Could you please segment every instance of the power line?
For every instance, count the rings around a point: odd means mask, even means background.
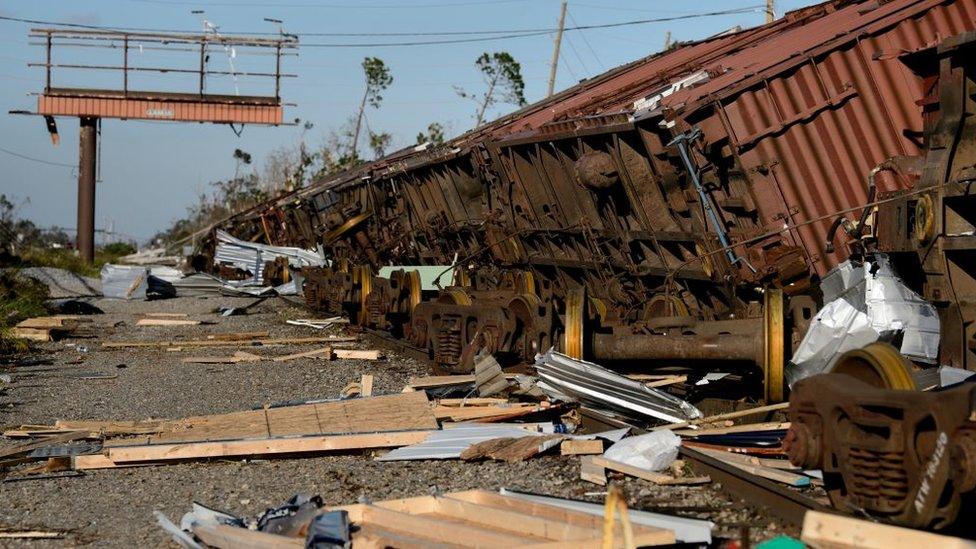
[[[69,164],[54,162],[36,158],[28,156],[12,151],[0,147],[0,152],[1,152],[23,159],[43,164],[54,166],[64,167],[71,168],[75,168],[76,166]]]
[[[604,63],[602,62],[587,38],[585,32],[579,32],[580,35],[586,45],[589,49],[594,58],[603,69],[605,69]],[[570,19],[573,24],[579,26],[573,15],[571,10],[569,14]]]
[[[291,3],[270,5],[266,2],[242,2],[238,1],[226,2],[209,2],[202,6],[229,7],[317,8],[334,9],[406,9],[460,7],[483,5],[494,5],[526,2],[530,0],[497,0],[493,1],[482,0],[460,2],[417,4],[328,4],[319,2],[311,3]],[[128,0],[132,2],[146,3],[164,5],[178,5],[201,6],[202,2],[196,1],[172,0]]]
[[[293,36],[340,37],[427,36],[464,36],[475,35],[480,37],[467,39],[370,43],[302,43],[302,47],[369,47],[426,45],[447,44],[517,38],[536,36],[557,32],[557,28],[531,28],[523,29],[464,31],[370,33],[372,32],[346,33],[303,32],[288,34]],[[643,19],[601,24],[581,25],[566,27],[563,31],[579,31],[591,29],[603,29],[717,16],[759,12],[765,10],[765,6],[758,5],[719,11],[693,13],[664,17]],[[0,16],[0,20],[33,24],[112,31],[193,33],[198,31],[136,27],[119,27],[39,20]],[[271,32],[221,32],[226,35],[279,35]]]

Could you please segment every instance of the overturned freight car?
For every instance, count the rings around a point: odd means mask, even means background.
[[[429,352],[439,370],[470,372],[476,352],[487,351],[513,363],[526,362],[552,345],[577,358],[705,369],[717,365],[742,372],[746,388],[775,401],[783,398],[783,367],[818,306],[819,279],[873,235],[863,208],[876,198],[911,189],[914,179],[896,170],[871,171],[892,157],[918,156],[922,148],[923,105],[931,94],[932,76],[913,56],[947,37],[976,29],[976,0],[880,1],[836,0],[793,12],[769,25],[690,43],[611,71],[441,145],[407,149],[287,195],[228,220],[223,227],[238,237],[327,250],[331,266],[305,269],[305,298],[309,306],[346,314],[364,326],[386,330]],[[418,271],[408,267],[380,277],[381,266],[440,266],[439,287],[424,283]]]

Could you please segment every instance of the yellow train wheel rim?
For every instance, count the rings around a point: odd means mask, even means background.
[[[922,194],[919,198],[916,204],[915,213],[915,231],[917,241],[921,244],[925,244],[932,240],[934,225],[934,206],[932,198],[926,194]]]
[[[889,343],[883,342],[875,342],[863,348],[849,351],[845,353],[839,358],[829,372],[834,373],[849,375],[876,387],[895,390],[917,390],[912,371],[911,363],[901,355],[899,351]]]
[[[410,311],[412,312],[415,307],[420,304],[422,296],[422,285],[419,271],[415,270],[407,272],[404,281],[409,287],[409,301]]]
[[[338,227],[325,233],[323,237],[326,244],[331,244],[343,235],[367,219],[372,215],[372,212],[367,211],[350,218]]]
[[[354,280],[359,284],[359,324],[365,326],[368,322],[368,299],[372,286],[372,273],[370,267],[366,266],[360,266],[353,269]]]

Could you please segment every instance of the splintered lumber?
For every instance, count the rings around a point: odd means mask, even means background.
[[[193,417],[167,422],[158,426],[158,435],[150,438],[149,443],[162,443],[268,437],[361,433],[388,431],[437,429],[437,424],[424,393],[399,393],[375,397],[315,403],[230,413],[218,415]]]
[[[236,332],[207,335],[207,339],[211,340],[230,341],[250,340],[259,339],[267,339],[270,335],[268,331],[255,331],[253,332]]]
[[[381,358],[381,352],[378,350],[363,350],[341,349],[334,349],[334,354],[337,359],[366,360],[377,360]],[[324,356],[319,358],[325,358]]]
[[[186,357],[181,360],[182,363],[209,364],[228,364],[244,362],[253,362],[263,360],[261,356],[255,354],[239,351],[231,356],[197,357]]]
[[[153,444],[134,446],[114,446],[106,449],[108,459],[116,466],[134,463],[230,457],[265,456],[280,454],[293,454],[377,448],[389,448],[409,445],[421,442],[430,434],[429,430],[422,431],[402,431],[333,435],[231,440],[216,442],[195,442],[168,444]]]
[[[275,357],[271,360],[274,362],[284,362],[302,358],[310,358],[314,357],[318,358],[322,358],[327,360],[331,360],[333,353],[332,347],[324,347],[318,349]]]
[[[819,549],[899,549],[938,548],[949,549],[964,548],[971,549],[976,547],[976,542],[959,538],[913,529],[867,521],[851,517],[816,511],[807,511],[804,517],[801,540],[809,546]]]
[[[25,319],[17,324],[12,330],[13,337],[43,342],[52,341],[54,333],[61,334],[73,331],[78,327],[78,322],[82,317],[75,315],[54,315],[56,316],[37,317]]]
[[[580,462],[581,462],[580,479],[603,486],[607,485],[606,473],[604,467],[597,465],[592,458],[595,456],[582,456]]]
[[[36,539],[59,539],[65,537],[63,532],[35,530],[8,530],[4,529],[0,531],[0,539],[23,539],[27,540]]]
[[[456,407],[463,406],[472,406],[499,405],[508,403],[508,398],[485,397],[472,397],[470,398],[446,398],[438,400],[437,403],[442,406],[452,406]]]
[[[152,348],[185,347],[232,346],[261,345],[294,345],[357,341],[356,337],[308,337],[303,338],[256,339],[226,340],[207,339],[201,340],[191,340],[120,342],[102,342],[102,348]]]
[[[361,379],[360,384],[360,397],[372,397],[374,376],[370,374],[364,374]]]
[[[208,546],[224,549],[303,549],[305,545],[305,540],[301,538],[279,535],[223,524],[195,525],[192,532]]]
[[[443,376],[431,376],[410,378],[406,387],[413,389],[422,389],[475,383],[476,379],[474,375],[445,375]]]
[[[353,546],[372,543],[379,547],[533,547],[590,548],[603,546],[604,517],[527,501],[487,491],[473,490],[464,492],[351,505],[335,508],[347,511],[350,519],[358,528],[353,531]],[[632,524],[634,546],[675,544],[675,532],[662,528]],[[614,548],[621,547],[622,537],[618,531]]]
[[[461,452],[460,459],[468,461],[486,458],[512,463],[522,461],[532,457],[548,449],[566,437],[558,434],[551,435],[531,436],[516,438],[507,437],[487,440],[473,444]]]
[[[697,425],[715,423],[721,421],[781,410],[788,408],[790,402],[781,403],[763,406],[727,413],[705,417],[689,422],[684,422],[665,425],[655,427],[651,430],[667,429],[672,430],[685,428],[691,425]]]
[[[12,330],[12,336],[16,338],[25,339],[33,341],[43,342],[52,341],[53,339],[50,329],[44,328],[35,328],[15,326]]]
[[[691,477],[674,477],[670,475],[640,468],[606,458],[602,456],[591,456],[591,460],[594,465],[652,482],[657,484],[668,485],[691,484],[703,484],[711,482],[711,478],[707,476]]]
[[[589,440],[581,439],[567,439],[562,442],[560,449],[561,455],[587,455],[602,454],[604,450],[604,445],[602,440],[598,439]]]
[[[144,316],[151,318],[187,318],[189,315],[186,313],[177,313],[155,312],[145,313]]]
[[[696,448],[696,450],[748,473],[771,480],[796,487],[802,487],[811,485],[810,477],[777,468],[765,466],[760,459],[745,455],[737,454],[704,448]]]
[[[139,326],[185,326],[198,325],[202,323],[202,321],[198,320],[167,318],[143,318],[137,320],[136,325]]]
[[[534,403],[505,403],[505,404],[482,406],[464,406],[460,407],[450,406],[435,406],[434,413],[437,419],[455,421],[470,421],[474,420],[487,421],[500,421],[545,410],[548,408]]]
[[[83,439],[98,438],[98,434],[87,430],[74,430],[72,431],[62,432],[56,435],[18,444],[17,445],[0,448],[0,460],[28,453],[36,449],[43,448],[54,445],[61,444]]]
[[[744,424],[727,427],[716,428],[698,429],[694,430],[690,429],[674,430],[675,434],[692,437],[701,436],[730,434],[746,432],[754,432],[776,430],[786,430],[790,428],[791,422],[765,422],[767,423],[748,424]]]

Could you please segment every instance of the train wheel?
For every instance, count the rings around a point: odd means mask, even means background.
[[[415,270],[405,273],[402,279],[402,282],[408,290],[409,294],[409,310],[411,313],[416,306],[420,304],[422,295],[422,285],[419,271]]]
[[[898,390],[918,390],[913,377],[911,363],[901,355],[899,351],[889,343],[883,342],[875,342],[864,347],[846,352],[840,357],[831,369],[829,373],[837,373],[851,376],[879,388]]]
[[[368,297],[372,289],[372,274],[370,266],[360,266],[354,268],[352,273],[354,282],[358,284],[359,288],[359,301],[358,324],[362,326],[367,326],[369,317],[368,310]]]
[[[915,211],[915,233],[918,243],[924,245],[931,241],[933,236],[934,222],[935,212],[932,198],[926,194],[922,194],[917,201]]]
[[[763,359],[764,381],[764,395],[767,403],[775,403],[782,402],[785,396],[784,381],[785,355],[785,312],[784,299],[782,290],[770,288],[765,291],[763,312],[764,322],[764,355]]]
[[[469,294],[463,289],[454,287],[440,292],[438,299],[439,302],[457,305],[472,305],[472,300]]]

